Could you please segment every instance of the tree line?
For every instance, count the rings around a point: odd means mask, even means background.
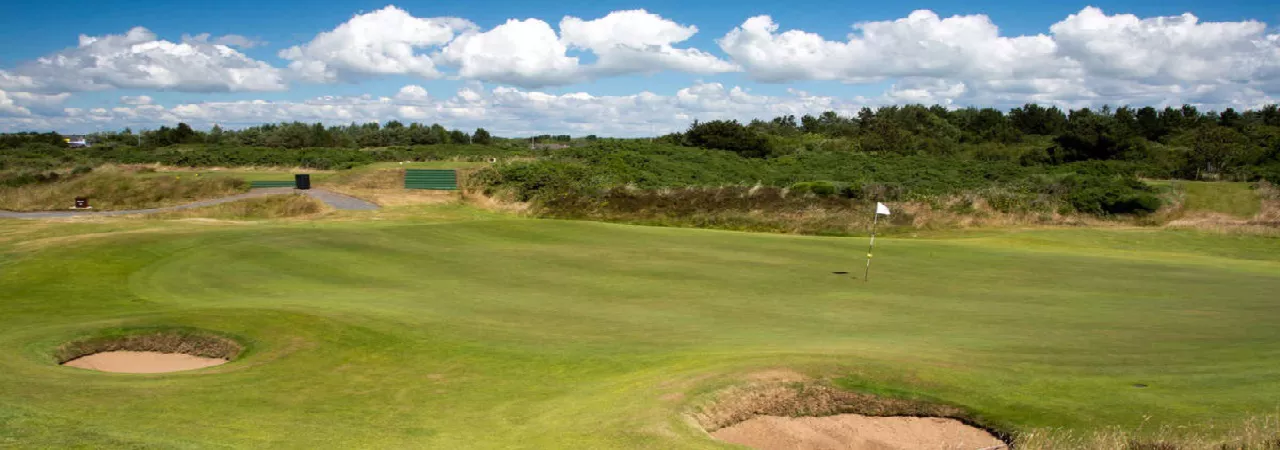
[[[732,151],[744,157],[765,158],[816,150],[852,151],[879,154],[956,156],[967,156],[977,159],[1015,161],[1023,165],[1058,164],[1082,161],[1126,161],[1148,164],[1151,176],[1195,179],[1210,177],[1241,180],[1280,179],[1280,111],[1275,104],[1255,110],[1200,111],[1190,104],[1177,108],[1129,107],[1067,110],[1030,104],[1005,112],[992,108],[947,109],[941,106],[910,105],[863,109],[850,118],[831,112],[797,118],[791,114],[767,120],[694,122],[686,131],[661,137],[667,143]]]
[[[326,126],[320,123],[291,122],[253,126],[238,130],[228,130],[216,125],[206,132],[194,129],[184,122],[172,127],[165,126],[137,133],[127,128],[121,132],[105,132],[88,135],[93,145],[123,145],[155,148],[186,144],[210,144],[215,145],[298,149],[327,147],[346,148],[362,148],[425,145],[460,144],[490,145],[496,139],[482,127],[470,133],[457,129],[449,130],[439,124],[404,123],[393,120],[383,124],[375,122],[333,126]]]
[[[1025,166],[1058,165],[1083,161],[1125,161],[1143,167],[1138,175],[1155,178],[1250,180],[1280,180],[1280,111],[1275,104],[1248,110],[1201,111],[1194,106],[1155,108],[1112,107],[1067,109],[1029,104],[1006,111],[990,108],[951,109],[940,106],[911,105],[864,108],[850,117],[831,112],[802,116],[786,115],[767,120],[694,122],[686,131],[658,137],[660,143],[730,151],[746,158],[775,158],[807,152],[838,152],[883,155],[914,155],[1011,162]],[[476,145],[540,143],[598,143],[595,135],[577,140],[568,135],[541,135],[526,139],[499,139],[481,127],[470,133],[436,124],[392,122],[326,126],[320,123],[288,122],[228,130],[215,126],[209,131],[196,130],[184,123],[141,132],[130,130],[89,134],[90,143],[98,147],[124,147],[160,149],[175,145],[295,149],[318,148],[386,148],[443,145]],[[25,144],[66,145],[57,133],[0,133],[0,148],[14,148]]]

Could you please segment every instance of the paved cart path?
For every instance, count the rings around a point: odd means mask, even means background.
[[[56,218],[80,216],[112,216],[134,214],[144,214],[196,208],[263,196],[287,194],[295,192],[293,188],[259,188],[243,194],[194,202],[175,206],[148,209],[103,211],[83,210],[24,212],[13,212],[0,210],[0,218],[36,219],[47,218]],[[379,208],[376,204],[357,198],[321,189],[295,191],[319,200],[336,209],[343,210],[375,210]]]

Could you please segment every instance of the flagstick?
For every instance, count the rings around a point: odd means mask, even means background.
[[[874,246],[875,235],[876,227],[878,223],[878,216],[880,215],[878,211],[874,214],[873,225],[869,247],[867,255],[867,263],[866,268],[864,274],[864,282],[869,281],[869,270],[871,263],[872,253]]]

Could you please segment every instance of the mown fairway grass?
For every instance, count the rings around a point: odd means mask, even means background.
[[[1203,427],[1276,411],[1280,397],[1280,240],[1153,230],[1036,230],[879,241],[870,284],[831,271],[861,272],[866,239],[804,237],[507,218],[443,205],[386,220],[230,225],[149,221],[86,223],[0,222],[0,446],[39,447],[552,448],[715,448],[718,444],[680,417],[691,403],[755,370],[783,367],[846,378],[841,383],[888,391],[910,391],[966,406],[990,422],[1010,429],[1057,426],[1086,430],[1112,425],[1169,424]],[[57,345],[103,328],[157,325],[198,327],[240,336],[249,347],[239,360],[211,369],[164,375],[103,374],[53,365]]]

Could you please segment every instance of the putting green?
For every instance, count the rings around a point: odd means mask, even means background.
[[[804,237],[500,218],[491,220],[287,223],[240,225],[146,222],[0,224],[0,446],[60,447],[81,446],[408,448],[712,448],[722,446],[680,417],[691,401],[752,371],[781,367],[844,377],[841,383],[874,390],[916,392],[966,406],[994,423],[1013,428],[1060,426],[1078,429],[1160,423],[1205,426],[1274,411],[1280,390],[1280,240],[1149,230],[1038,230],[879,241],[870,284],[832,271],[861,272],[865,239]],[[188,326],[228,333],[248,345],[230,364],[187,372],[154,375],[108,374],[57,366],[50,353],[58,345],[107,327]]]

